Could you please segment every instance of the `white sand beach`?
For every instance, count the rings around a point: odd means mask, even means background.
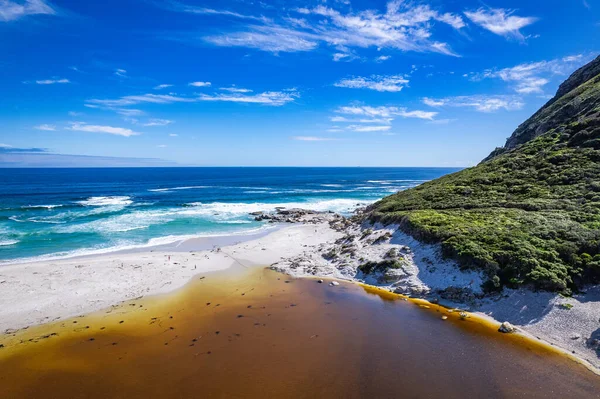
[[[225,269],[238,262],[246,266],[267,266],[286,257],[300,254],[307,246],[338,238],[339,234],[328,227],[327,222],[315,225],[292,225],[279,229],[264,237],[214,250],[179,252],[148,251],[144,252],[110,254],[58,260],[9,265],[0,268],[0,331],[8,331],[97,311],[123,301],[139,297],[170,292],[183,286],[195,275]]]

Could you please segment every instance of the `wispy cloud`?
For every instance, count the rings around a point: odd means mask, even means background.
[[[387,125],[376,126],[364,125],[350,125],[346,127],[348,128],[346,129],[357,132],[378,132],[387,131],[391,129],[391,126]]]
[[[109,107],[120,107],[134,105],[144,103],[160,104],[181,103],[198,101],[198,98],[183,97],[167,94],[162,95],[156,94],[144,94],[140,95],[125,96],[117,99],[92,99],[87,101],[87,105],[95,105]]]
[[[69,130],[85,132],[96,133],[102,133],[121,136],[125,137],[129,137],[134,136],[142,134],[141,133],[133,131],[130,129],[125,128],[108,126],[96,125],[89,125],[83,122],[72,122],[70,126],[66,128]]]
[[[388,60],[392,57],[391,56],[383,55],[378,57],[374,60],[377,62],[383,62]]]
[[[290,138],[293,140],[300,141],[316,142],[327,141],[333,141],[337,139],[333,138],[326,137],[308,136],[294,136]]]
[[[211,82],[207,82],[197,81],[195,82],[193,82],[189,83],[189,86],[196,87],[209,87],[211,86]]]
[[[291,18],[287,16],[274,21],[266,19],[248,24],[243,29],[221,34],[205,36],[204,41],[219,46],[251,48],[274,53],[285,52],[311,51],[323,44],[335,48],[333,59],[339,61],[353,58],[351,48],[388,48],[406,51],[433,52],[449,55],[456,55],[448,44],[433,39],[435,22],[446,24],[456,29],[461,29],[466,25],[460,15],[449,13],[442,13],[424,4],[416,5],[411,2],[395,0],[388,2],[385,13],[372,10],[356,12],[342,12],[324,5],[308,8],[301,8],[294,10],[304,18]]]
[[[42,125],[35,126],[35,129],[43,131],[54,131],[56,130],[56,126],[47,124],[40,124]]]
[[[362,123],[383,124],[390,124],[395,119],[391,118],[349,118],[342,116],[337,115],[330,118],[331,122],[354,123]]]
[[[474,95],[472,96],[462,96],[450,97],[439,99],[424,98],[423,101],[426,105],[438,107],[468,107],[473,108],[477,111],[487,113],[502,110],[511,111],[523,109],[524,103],[520,97],[510,96],[502,96]]]
[[[161,84],[154,87],[155,90],[160,90],[174,86],[171,84]]]
[[[333,85],[337,87],[360,89],[366,89],[375,90],[381,92],[399,92],[410,82],[403,75],[385,76],[374,75],[369,78],[363,77],[355,77],[341,80]]]
[[[115,109],[110,109],[113,110],[118,114],[127,117],[138,117],[143,115],[146,113],[143,111],[138,109],[124,108],[119,108]]]
[[[287,91],[283,92],[266,92],[253,95],[247,95],[240,93],[205,95],[199,97],[199,101],[213,101],[228,102],[247,103],[251,103],[275,106],[281,106],[293,101],[300,96],[296,91]]]
[[[252,90],[243,88],[231,87],[221,87],[223,88],[219,88],[219,90],[234,93],[249,93],[254,91]]]
[[[178,134],[172,134],[174,133],[168,135],[171,137],[178,137]]]
[[[160,119],[151,119],[147,122],[142,124],[142,126],[148,127],[161,126],[166,126],[173,123],[173,121],[172,120]]]
[[[339,107],[336,111],[337,113],[353,115],[362,115],[372,117],[392,118],[397,116],[405,118],[414,118],[431,120],[439,113],[435,112],[417,110],[413,111],[409,111],[405,108],[399,107],[394,107],[382,106],[378,107],[364,106],[345,106],[343,107]]]
[[[557,75],[564,76],[569,74],[582,65],[593,59],[593,55],[576,54],[552,60],[520,64],[513,67],[498,69],[490,69],[480,73],[474,73],[467,75],[471,80],[476,81],[488,78],[497,78],[509,83],[513,84],[513,89],[518,93],[522,94],[543,93],[543,87],[549,83],[551,77]]]
[[[330,117],[331,122],[347,125],[335,126],[327,130],[330,132],[341,132],[345,131],[362,132],[388,132],[391,130],[393,121],[398,117],[403,118],[414,118],[432,121],[438,112],[415,110],[410,111],[403,107],[387,106],[380,106],[376,107],[360,105],[353,105],[340,107],[335,110],[336,115]]]
[[[0,21],[7,22],[17,20],[29,15],[39,15],[43,14],[48,15],[55,15],[56,11],[43,0],[32,0],[18,1],[18,2],[10,0],[0,0]]]
[[[250,26],[248,31],[238,32],[234,32],[222,35],[208,36],[204,37],[205,41],[216,46],[229,47],[243,47],[276,53],[283,52],[290,52],[309,51],[318,48],[318,42],[314,39],[309,38],[313,35],[277,26]]]
[[[218,15],[240,19],[256,20],[261,21],[267,21],[268,19],[264,17],[259,17],[248,15],[246,15],[232,11],[226,10],[220,10],[209,8],[185,4],[181,2],[175,1],[167,1],[163,3],[155,3],[164,8],[171,11],[188,13],[202,15]]]
[[[36,84],[41,85],[45,85],[62,84],[66,84],[71,83],[69,79],[61,78],[51,78],[53,79],[37,80],[35,82]],[[23,82],[26,83],[30,83],[28,82]]]
[[[119,69],[121,68],[114,70],[114,75],[115,75],[119,77],[123,78],[127,77],[127,71],[124,69]]]
[[[481,8],[475,11],[468,11],[464,13],[466,17],[476,24],[500,36],[524,39],[524,37],[520,31],[520,29],[532,24],[538,20],[538,18],[532,17],[521,17],[512,14],[516,11],[499,8],[495,9],[491,8]]]
[[[184,103],[191,103],[204,101],[225,102],[250,103],[278,106],[284,105],[293,101],[301,95],[294,89],[279,91],[273,91],[254,94],[247,94],[252,92],[251,90],[241,89],[237,91],[233,90],[225,90],[229,93],[202,94],[191,97],[185,97],[172,94],[152,94],[132,95],[114,99],[93,99],[87,100],[85,106],[92,108],[98,108],[112,110],[118,112],[128,111],[124,107],[141,104],[161,104]],[[133,115],[124,115],[127,116],[135,116]]]

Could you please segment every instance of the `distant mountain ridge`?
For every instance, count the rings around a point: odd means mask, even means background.
[[[479,165],[441,178],[385,198],[369,208],[368,216],[373,221],[399,224],[402,230],[422,240],[441,243],[444,255],[457,260],[462,267],[483,270],[488,278],[485,285],[488,290],[529,285],[539,289],[567,292],[580,288],[582,284],[600,281],[600,56],[571,75],[560,87],[555,97],[518,128],[503,147],[497,149]]]

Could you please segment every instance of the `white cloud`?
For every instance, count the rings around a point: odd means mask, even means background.
[[[189,86],[198,87],[209,87],[211,86],[211,82],[207,82],[197,81],[198,82],[193,82],[189,83]]]
[[[332,47],[336,50],[332,58],[336,61],[352,59],[351,48],[388,48],[406,51],[435,52],[450,55],[456,55],[447,43],[440,42],[432,39],[435,22],[441,22],[459,30],[465,26],[462,16],[455,14],[438,12],[427,5],[419,5],[399,0],[388,1],[386,12],[368,10],[357,12],[343,12],[321,5],[311,8],[299,8],[294,11],[307,17],[306,19],[284,18],[277,22],[265,20],[247,25],[242,29],[227,33],[204,37],[205,41],[219,46],[251,48],[274,53],[285,52],[312,51],[322,44]]]
[[[112,110],[118,112],[128,111],[122,107],[146,103],[155,104],[190,103],[203,101],[251,103],[280,106],[292,101],[299,97],[299,93],[294,89],[280,91],[259,93],[250,95],[251,90],[240,92],[221,93],[209,95],[205,94],[193,97],[185,97],[169,94],[147,94],[126,96],[116,99],[95,99],[87,100],[85,106],[89,108],[96,108]]]
[[[155,90],[160,90],[174,86],[171,84],[161,84],[154,87]]]
[[[345,106],[343,107],[339,107],[336,111],[337,113],[355,115],[362,115],[372,117],[388,118],[398,116],[405,118],[414,118],[431,120],[438,114],[437,112],[421,111],[407,111],[407,108],[382,106],[378,107],[364,106]]]
[[[433,107],[439,107],[445,105],[445,101],[435,100],[427,97],[423,99],[423,103],[426,105]]]
[[[174,122],[172,120],[160,119],[151,119],[146,123],[145,123],[141,125],[147,127],[160,126],[166,126]]]
[[[141,110],[137,109],[131,109],[123,108],[121,109],[114,109],[114,111],[123,116],[128,117],[141,116],[145,114],[145,112]]]
[[[59,78],[54,78],[52,79],[40,80],[36,80],[35,83],[41,85],[45,85],[62,84],[66,84],[71,83],[69,79]]]
[[[43,0],[28,0],[22,1],[0,0],[0,21],[5,21],[5,22],[17,20],[28,15],[37,15],[41,14],[50,15],[55,15],[56,11]]]
[[[387,132],[391,129],[393,121],[396,117],[421,119],[431,121],[439,112],[435,112],[416,110],[410,111],[405,108],[399,107],[381,106],[377,107],[358,105],[346,106],[337,108],[335,112],[342,115],[336,115],[330,117],[331,122],[338,123],[347,123],[344,127],[334,126],[327,131],[332,132],[338,132],[346,130],[357,132]],[[350,117],[342,116],[343,115],[350,115]]]
[[[391,126],[387,125],[380,126],[358,125],[349,125],[346,129],[351,130],[357,132],[378,132],[387,131],[391,129]]]
[[[87,132],[94,133],[103,133],[121,136],[128,137],[142,134],[129,129],[117,127],[96,125],[89,125],[83,122],[72,122],[70,127],[66,128],[75,131]]]
[[[254,91],[252,90],[243,88],[231,87],[226,87],[228,88],[222,87],[224,88],[219,88],[219,90],[225,91],[233,93],[249,93]]]
[[[493,112],[504,109],[504,110],[509,111],[519,110],[523,108],[524,104],[519,97],[509,96],[498,96],[474,95],[472,96],[459,96],[440,99],[432,99],[424,98],[423,102],[427,101],[430,104],[435,104],[435,106],[462,107],[468,107],[473,108],[477,111],[486,113]]]
[[[500,8],[496,9],[487,9],[481,8],[476,11],[468,11],[464,13],[466,17],[476,24],[500,36],[511,37],[521,39],[525,38],[519,30],[536,22],[538,19],[534,17],[521,17],[513,15],[514,11]]]
[[[457,120],[455,119],[441,119],[437,120],[433,120],[429,122],[427,122],[428,124],[439,125],[447,125]]]
[[[565,76],[571,73],[580,66],[591,60],[594,57],[590,54],[585,56],[582,54],[578,54],[552,60],[520,64],[509,68],[487,70],[482,73],[470,74],[470,80],[477,81],[488,78],[498,78],[502,80],[514,84],[513,89],[518,93],[522,94],[543,93],[543,87],[550,82],[550,78],[556,75]]]
[[[172,11],[183,12],[194,14],[205,15],[218,15],[235,18],[244,19],[263,21],[268,21],[268,19],[264,17],[257,17],[226,10],[220,10],[208,8],[189,5],[175,1],[171,1],[165,4],[166,8]]]
[[[369,89],[381,92],[398,92],[408,85],[409,81],[401,75],[389,76],[380,76],[374,75],[369,78],[361,77],[356,77],[348,79],[344,79],[334,84],[334,86],[338,87],[360,89]]]
[[[291,138],[293,139],[291,140],[302,141],[316,142],[325,141],[332,141],[337,139],[324,137],[308,136],[295,136]]]
[[[383,62],[388,60],[392,57],[391,56],[383,55],[378,57],[374,60],[377,62]]]
[[[54,131],[56,130],[56,126],[47,124],[43,124],[35,127],[35,129],[43,131]]]
[[[127,77],[127,71],[123,69],[116,69],[114,73],[116,76],[123,77]]]
[[[164,104],[183,102],[194,102],[199,100],[196,98],[181,97],[168,94],[163,95],[155,94],[145,94],[141,95],[137,95],[125,96],[118,99],[105,99],[107,100],[97,99],[88,100],[86,106],[91,107],[97,106],[114,107],[118,107],[134,105],[143,103]]]
[[[286,92],[268,92],[252,95],[245,95],[241,93],[206,95],[201,95],[199,98],[200,101],[219,101],[226,102],[249,103],[253,103],[274,106],[281,106],[293,101],[300,95],[294,91],[288,91]]]
[[[334,116],[329,119],[333,122],[356,123],[362,123],[385,124],[390,124],[393,120],[393,118],[384,118],[354,119],[348,118],[341,116]]]
[[[170,137],[178,137],[178,134],[169,134]]]
[[[214,45],[225,47],[245,47],[274,53],[285,52],[290,52],[309,51],[318,47],[318,41],[309,39],[311,35],[307,35],[297,31],[277,26],[251,26],[249,31],[235,32],[223,35],[211,36],[204,37],[205,41]]]
[[[69,110],[68,115],[74,117],[81,116],[84,114],[80,112],[70,111]]]
[[[167,145],[161,144],[162,145],[157,145],[158,148],[167,148]]]

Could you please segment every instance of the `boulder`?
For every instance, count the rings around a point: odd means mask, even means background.
[[[508,322],[503,322],[500,326],[498,330],[499,332],[504,333],[513,333],[517,331],[517,330],[513,325]]]

